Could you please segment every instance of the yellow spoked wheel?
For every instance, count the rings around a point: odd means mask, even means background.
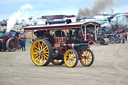
[[[55,65],[60,65],[64,64],[64,60],[54,60],[56,59],[52,60],[52,62],[51,63]]]
[[[70,49],[66,51],[64,55],[64,61],[66,66],[69,67],[75,67],[77,65],[78,61],[78,56],[77,52],[73,49]]]
[[[51,62],[52,56],[52,47],[50,43],[48,42],[50,41],[44,40],[37,40],[32,44],[31,51],[31,55],[32,61],[33,61],[35,65],[42,66],[46,66],[47,65]]]
[[[83,66],[89,66],[93,64],[94,60],[94,56],[91,50],[87,49],[83,49],[81,56],[81,57],[80,61]]]

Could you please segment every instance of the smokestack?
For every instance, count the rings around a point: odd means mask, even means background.
[[[87,16],[94,15],[98,14],[102,12],[109,7],[113,5],[114,1],[115,0],[94,0],[93,5],[93,7],[91,8],[79,8],[78,15],[77,19],[78,18],[79,18],[83,16]]]

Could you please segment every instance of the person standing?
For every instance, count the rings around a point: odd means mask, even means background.
[[[122,43],[122,36],[123,35],[119,34],[119,43]]]
[[[125,35],[123,33],[122,37],[123,41],[122,43],[125,43]]]
[[[125,33],[125,39],[127,42],[127,33]]]
[[[25,46],[26,42],[26,39],[25,34],[21,41],[22,43],[22,51],[26,51],[26,44]]]

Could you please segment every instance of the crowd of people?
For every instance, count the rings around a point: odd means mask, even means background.
[[[125,43],[126,40],[127,42],[127,33],[123,34],[117,34],[117,36],[119,39],[119,43]]]

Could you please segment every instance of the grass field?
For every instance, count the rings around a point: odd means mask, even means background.
[[[31,47],[31,45],[30,40],[32,39],[27,39],[26,42],[26,47]]]

